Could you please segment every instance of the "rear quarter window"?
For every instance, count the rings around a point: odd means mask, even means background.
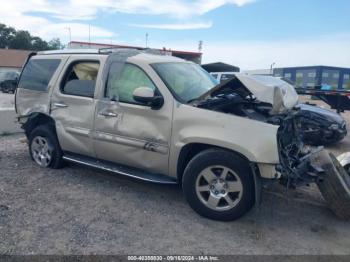
[[[60,59],[31,59],[26,65],[22,73],[18,87],[18,88],[22,88],[27,89],[39,91],[47,91],[49,82],[57,69],[61,61]]]

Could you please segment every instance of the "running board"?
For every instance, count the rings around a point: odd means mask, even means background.
[[[124,165],[116,164],[109,162],[88,157],[72,154],[68,154],[66,153],[63,157],[64,160],[70,162],[79,164],[110,172],[128,177],[145,181],[150,182],[161,184],[177,184],[177,180],[174,178],[160,174],[155,174],[143,171],[139,169],[135,169]]]

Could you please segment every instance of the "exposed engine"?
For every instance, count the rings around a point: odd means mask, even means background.
[[[304,145],[302,141],[302,134],[298,125],[298,120],[296,116],[298,112],[298,108],[292,109],[280,114],[271,114],[272,108],[271,104],[258,101],[250,92],[243,88],[237,88],[234,92],[230,89],[222,90],[220,93],[205,100],[199,101],[194,105],[198,107],[248,118],[279,126],[278,135],[278,140],[280,159],[280,164],[277,168],[281,175],[281,183],[288,187],[294,187],[315,182],[319,179],[321,170],[312,167],[308,157],[317,150],[321,150],[323,148],[314,148]]]

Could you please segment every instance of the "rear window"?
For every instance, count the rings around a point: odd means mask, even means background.
[[[21,76],[20,81],[18,87],[21,88],[39,91],[46,91],[49,83],[53,75],[57,69],[60,63],[61,59],[34,59],[29,61],[25,67]]]

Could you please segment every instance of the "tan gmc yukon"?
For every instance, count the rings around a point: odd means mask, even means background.
[[[152,51],[120,50],[67,50],[44,52],[30,55],[21,74],[16,94],[16,111],[29,142],[30,155],[39,166],[50,168],[61,168],[65,160],[143,180],[166,184],[181,183],[186,198],[191,207],[201,215],[212,219],[228,221],[239,218],[253,207],[260,200],[261,184],[264,179],[273,179],[288,187],[317,183],[333,211],[342,218],[349,217],[349,181],[344,170],[335,159],[323,150],[303,147],[298,130],[298,122],[294,119],[298,97],[292,86],[280,79],[239,74],[220,84],[198,65],[193,63],[169,56],[152,54]]]

